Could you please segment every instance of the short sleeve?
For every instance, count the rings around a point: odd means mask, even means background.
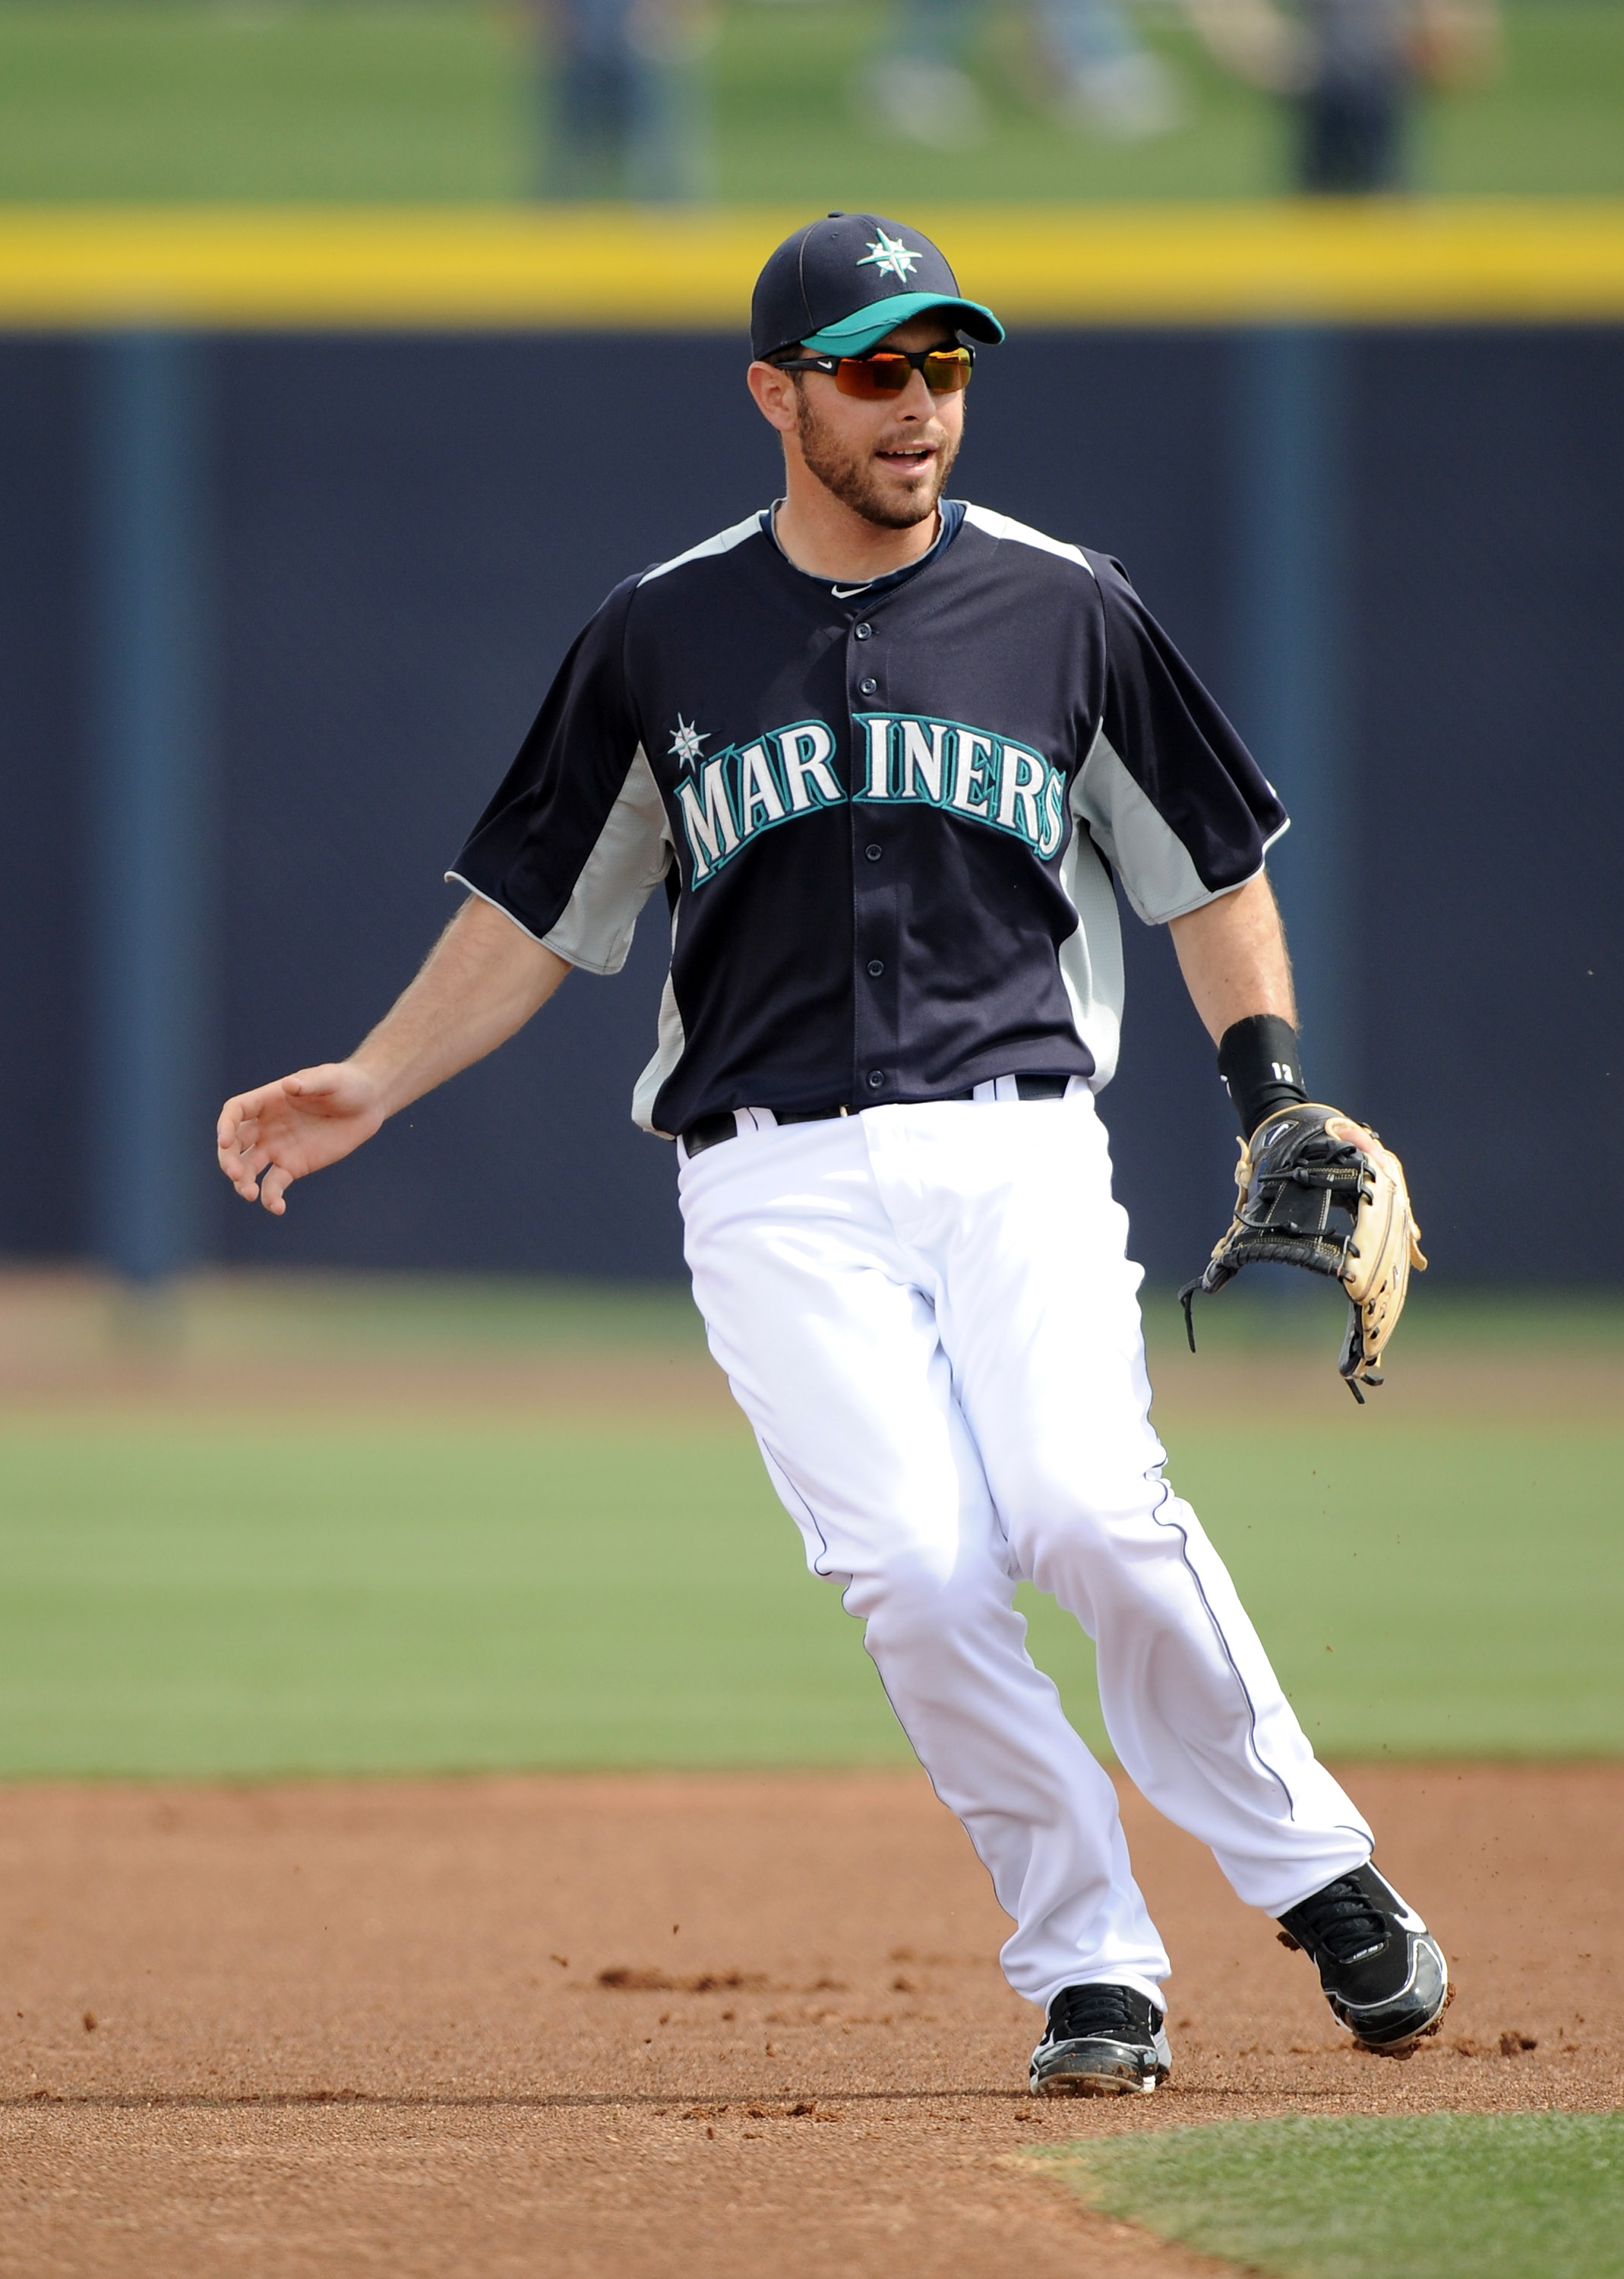
[[[496,906],[570,963],[600,972],[615,972],[625,959],[638,913],[669,865],[670,848],[663,808],[641,746],[624,664],[626,622],[637,579],[617,587],[573,645],[508,774],[447,876]]]
[[[1099,731],[1073,788],[1072,809],[1112,865],[1136,911],[1146,923],[1161,924],[1208,902],[1255,876],[1289,820],[1277,795],[1220,709],[1136,595],[1120,563],[1090,553],[1104,613],[1107,661],[1104,699]]]

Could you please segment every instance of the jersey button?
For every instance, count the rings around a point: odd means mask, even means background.
[[[877,1090],[883,1087],[885,1080],[884,1072],[879,1070],[870,1070],[868,1077],[868,1083],[870,1090]]]
[[[869,977],[877,978],[882,977],[885,970],[884,961],[875,957],[868,963],[867,971]]]
[[[877,863],[882,859],[884,849],[878,843],[871,843],[864,849],[866,859],[871,863]]]
[[[866,697],[872,697],[877,691],[878,682],[871,677],[863,679],[859,685],[860,694]]]
[[[859,641],[865,641],[870,637],[873,630],[870,624],[864,622],[854,626],[854,636]]]

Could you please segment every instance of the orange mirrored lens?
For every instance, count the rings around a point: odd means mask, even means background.
[[[915,367],[904,354],[881,352],[862,357],[841,358],[835,375],[838,390],[849,395],[868,400],[877,400],[904,392]],[[939,394],[960,392],[967,386],[973,363],[969,350],[960,348],[929,353],[921,364],[929,390]]]
[[[972,357],[967,349],[960,348],[928,355],[923,368],[927,386],[932,393],[961,392],[967,387],[972,368]]]

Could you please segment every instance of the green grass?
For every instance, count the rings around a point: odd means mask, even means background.
[[[1223,1555],[1316,1750],[1328,1756],[1534,1756],[1624,1751],[1624,1694],[1617,1649],[1624,1627],[1624,1567],[1617,1546],[1619,1480],[1624,1474],[1624,1435],[1505,1426],[1414,1427],[1284,1424],[1256,1416],[1223,1426],[1170,1430],[1170,1478],[1196,1508]],[[1057,1677],[1074,1718],[1092,1737],[1098,1730],[1089,1645],[1052,1603],[1028,1593],[1034,1656]]]
[[[0,200],[494,200],[519,195],[525,125],[517,51],[476,8],[441,0],[418,5],[233,8],[176,0],[50,0],[50,4],[0,4]]]
[[[503,1430],[486,1422],[449,1431],[83,1429],[0,1436],[0,1774],[260,1775],[280,1771],[402,1771],[523,1766],[898,1761],[907,1753],[833,1589],[811,1583],[749,1441],[739,1433]]]
[[[521,197],[532,173],[526,55],[510,10],[460,0],[0,0],[0,199],[484,201]],[[948,197],[1031,199],[1218,197],[1269,195],[1286,181],[1285,135],[1275,105],[1220,72],[1167,5],[1144,12],[1144,30],[1179,77],[1186,117],[1177,131],[1130,146],[1069,130],[1046,114],[1027,12],[992,7],[970,59],[991,111],[983,141],[946,153],[908,148],[862,117],[851,85],[886,20],[882,0],[813,0],[797,6],[724,0],[714,58],[714,189],[727,200],[892,206]],[[1421,186],[1454,194],[1600,195],[1624,193],[1624,0],[1511,0],[1505,72],[1489,85],[1428,105],[1418,144]]]
[[[1429,105],[1421,135],[1420,172],[1423,184],[1442,193],[1541,196],[1557,190],[1586,195],[1616,195],[1624,188],[1624,5],[1618,0],[1574,6],[1562,0],[1530,0],[1507,10],[1505,67],[1493,81],[1471,94]]]
[[[1091,2204],[1194,2248],[1290,2279],[1615,2279],[1624,2262],[1624,2114],[1543,2112],[1506,2115],[1437,2114],[1412,2118],[1297,2119],[1224,2124],[1057,2148],[1045,2156]]]
[[[1285,140],[1274,104],[1222,74],[1191,38],[1165,22],[1153,22],[1147,35],[1177,75],[1187,118],[1176,132],[1130,143],[1073,129],[1048,114],[1037,96],[1044,76],[1027,17],[1007,8],[990,10],[969,62],[988,109],[985,138],[945,157],[868,123],[853,88],[885,23],[885,10],[838,0],[793,6],[751,5],[730,9],[716,59],[716,181],[722,197],[741,201],[773,198],[816,206],[834,202],[900,211],[943,197],[1037,202],[1269,196],[1286,180]]]
[[[813,1581],[742,1427],[586,1422],[575,1428],[446,1412],[393,1429],[343,1420],[181,1423],[154,1403],[146,1419],[11,1420],[0,1434],[0,1774],[221,1774],[548,1765],[900,1762],[907,1751],[834,1590]],[[1536,1417],[1416,1425],[1340,1406],[1314,1423],[1247,1415],[1168,1427],[1172,1476],[1219,1543],[1315,1745],[1330,1756],[1579,1754],[1624,1750],[1624,1565],[1616,1548],[1624,1428]],[[146,1335],[240,1354],[246,1378],[286,1351],[461,1362],[594,1347],[693,1353],[701,1333],[685,1294],[467,1285],[311,1289],[243,1282],[201,1291]],[[1023,1589],[1037,1658],[1055,1675],[1079,1728],[1103,1748],[1088,1641],[1051,1603]],[[1469,1351],[1472,1321],[1418,1307],[1414,1339]],[[1222,1333],[1242,1339],[1290,1334],[1290,1318],[1236,1304]],[[1567,1323],[1615,1345],[1624,1310],[1599,1303]],[[1564,1316],[1529,1301],[1530,1331],[1554,1347]],[[1491,1310],[1475,1333],[1505,1339],[1505,1317]]]

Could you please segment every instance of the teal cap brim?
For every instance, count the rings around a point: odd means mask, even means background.
[[[919,293],[892,295],[878,303],[870,303],[846,318],[805,339],[804,347],[815,353],[846,356],[864,354],[899,326],[921,314],[937,310],[954,313],[955,326],[987,345],[1003,341],[1005,331],[990,309],[980,303],[936,294]]]

